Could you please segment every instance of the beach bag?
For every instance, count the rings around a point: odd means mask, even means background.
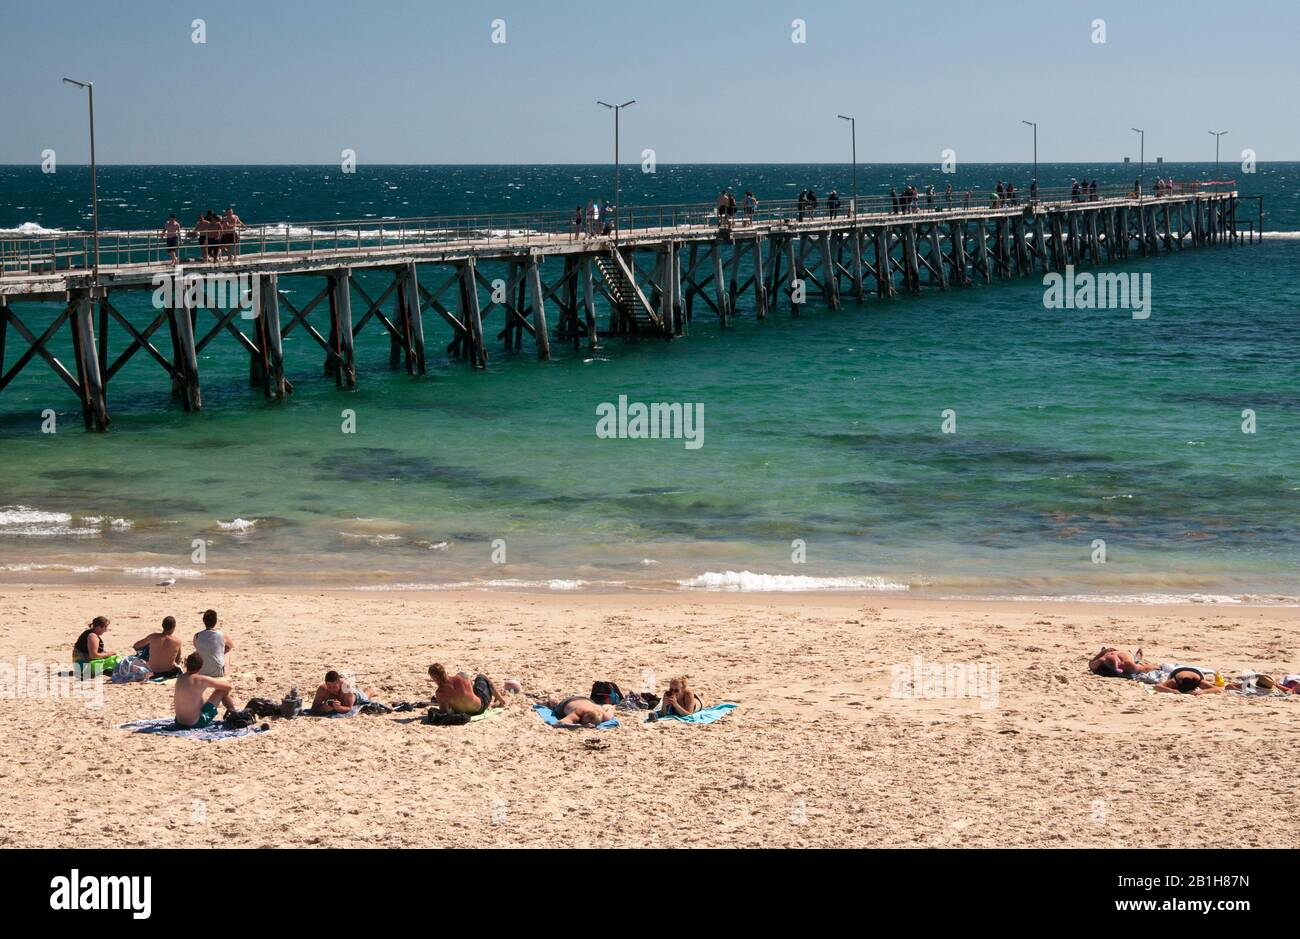
[[[233,711],[227,710],[225,717],[225,723],[228,728],[239,729],[248,727],[254,724],[257,720],[256,716],[247,709]]]
[[[593,683],[592,689],[589,696],[593,703],[600,705],[617,705],[623,698],[623,694],[614,682],[598,681]]]
[[[119,659],[113,670],[111,681],[115,683],[127,683],[147,680],[152,674],[148,665],[141,659],[135,656],[126,656]]]
[[[428,712],[427,723],[436,726],[451,726],[464,725],[470,723],[471,715],[455,712],[444,712],[432,707]]]

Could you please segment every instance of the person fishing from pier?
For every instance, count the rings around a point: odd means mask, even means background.
[[[79,636],[73,646],[73,662],[81,664],[90,663],[100,659],[112,658],[113,654],[106,647],[103,637],[110,625],[110,620],[103,616],[97,616]]]
[[[185,672],[176,681],[174,697],[175,722],[185,728],[195,729],[208,727],[215,722],[219,704],[225,707],[228,715],[238,709],[232,694],[234,685],[223,678],[215,678],[202,673],[205,665],[203,654],[195,651],[185,659]]]
[[[494,682],[487,676],[480,673],[471,681],[464,673],[448,675],[443,664],[435,663],[429,666],[428,672],[436,687],[435,702],[444,713],[461,713],[475,716],[484,713],[492,706],[504,708],[508,706],[508,701],[502,696]]]
[[[133,644],[133,649],[147,662],[153,678],[165,679],[176,678],[181,675],[182,645],[179,639],[175,638],[176,618],[168,615],[162,622],[160,631],[151,634]]]
[[[174,213],[168,216],[162,232],[169,257],[173,264],[179,264],[178,254],[182,232],[182,227]]]

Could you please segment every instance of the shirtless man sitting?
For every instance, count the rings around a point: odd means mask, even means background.
[[[1142,650],[1138,648],[1136,657],[1126,651],[1104,646],[1089,662],[1089,670],[1105,677],[1117,677],[1159,670],[1159,665],[1141,663]]]
[[[141,640],[134,643],[133,647],[137,652],[147,650],[146,660],[152,672],[152,677],[165,679],[178,678],[182,673],[180,666],[182,661],[180,641],[173,636],[177,620],[169,615],[162,622],[161,632],[153,633]]]
[[[549,706],[557,719],[559,725],[572,726],[595,726],[613,718],[613,710],[595,704],[589,697],[573,696],[557,704],[550,704]]]
[[[203,728],[215,723],[218,705],[224,706],[228,713],[238,709],[232,695],[233,685],[223,678],[214,678],[201,674],[204,659],[200,653],[193,652],[185,660],[185,673],[176,680],[174,700],[177,725],[188,728]],[[207,691],[211,692],[205,701],[204,696]]]
[[[332,670],[326,673],[324,683],[317,689],[311,709],[311,713],[320,714],[349,713],[355,705],[368,703],[369,699],[363,692],[352,687],[337,671]]]
[[[436,685],[435,702],[444,713],[461,713],[475,716],[483,713],[493,706],[504,708],[509,705],[491,679],[485,675],[479,673],[472,682],[464,674],[448,675],[441,664],[435,663],[429,667],[429,675]]]

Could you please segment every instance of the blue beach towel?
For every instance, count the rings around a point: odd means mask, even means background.
[[[659,717],[653,722],[677,722],[689,724],[711,724],[721,719],[738,706],[733,703],[719,703],[688,715],[680,716],[676,715]],[[646,722],[650,722],[649,716]]]
[[[203,728],[188,728],[177,725],[173,716],[163,718],[132,721],[119,726],[138,733],[178,737],[211,742],[250,736],[270,731],[270,727],[252,726],[241,728],[228,728],[223,720]]]
[[[560,724],[559,719],[551,708],[541,705],[534,705],[534,709],[543,720],[550,726],[565,729],[583,729],[583,725]],[[595,729],[604,730],[619,727],[619,722],[616,717],[596,725]]]

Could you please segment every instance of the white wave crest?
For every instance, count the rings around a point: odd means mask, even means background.
[[[679,586],[690,589],[749,592],[789,592],[802,591],[861,590],[879,592],[906,592],[910,588],[905,584],[894,582],[878,577],[816,577],[801,575],[788,575],[727,571],[723,572],[708,572],[693,578],[678,581]]]

